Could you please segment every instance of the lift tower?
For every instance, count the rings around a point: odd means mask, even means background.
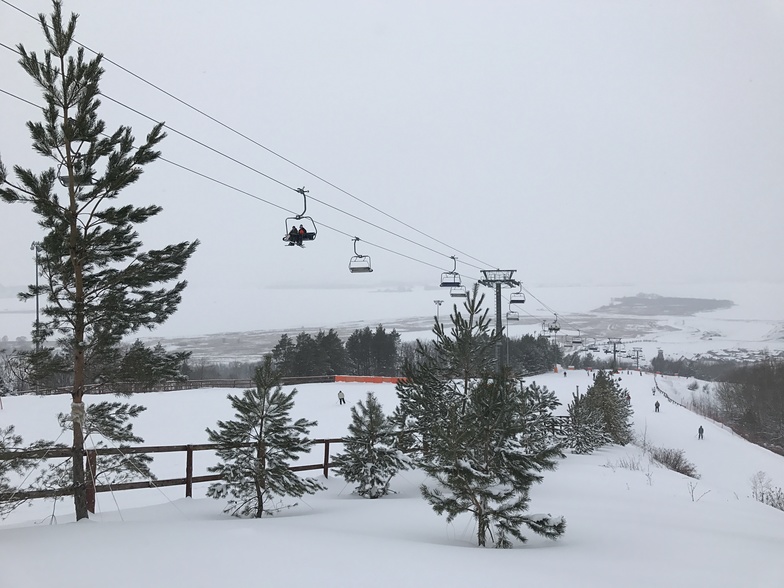
[[[499,335],[499,339],[496,345],[496,359],[497,371],[500,373],[503,367],[502,343],[500,337],[503,333],[503,326],[501,320],[502,313],[501,298],[501,289],[503,286],[508,287],[517,287],[521,285],[519,281],[515,280],[512,276],[516,270],[504,270],[496,269],[494,270],[480,270],[484,277],[478,282],[482,285],[495,288],[496,331]]]

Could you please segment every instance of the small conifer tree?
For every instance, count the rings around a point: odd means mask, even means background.
[[[525,389],[508,378],[484,377],[471,386],[464,414],[458,404],[452,407],[433,440],[427,459],[423,460],[422,467],[437,483],[421,485],[422,494],[438,514],[446,514],[449,523],[462,513],[470,513],[477,523],[477,545],[485,546],[489,537],[497,548],[512,547],[512,538],[525,543],[522,527],[526,526],[538,534],[555,540],[564,533],[566,524],[565,519],[547,514],[527,514],[530,486],[542,480],[541,471],[554,469],[561,451],[557,443],[533,451],[527,439],[527,422],[522,417]]]
[[[554,468],[561,451],[553,435],[552,409],[558,403],[553,394],[536,386],[526,389],[507,369],[498,374],[493,360],[495,345],[501,334],[491,331],[486,311],[482,311],[482,299],[475,288],[464,304],[465,317],[455,306],[450,333],[437,324],[433,329],[436,339],[432,347],[418,343],[415,360],[406,362],[403,379],[397,385],[399,404],[395,417],[406,435],[419,440],[420,466],[433,479],[420,487],[422,494],[438,514],[446,514],[448,522],[461,514],[472,514],[477,524],[477,543],[483,547],[489,539],[498,547],[511,547],[513,539],[526,541],[521,529],[526,526],[538,534],[555,539],[564,532],[566,522],[560,517],[527,514],[530,486],[542,480],[540,472]]]
[[[606,371],[599,371],[594,382],[588,389],[585,396],[585,403],[588,410],[600,415],[603,431],[609,437],[610,442],[625,445],[633,441],[632,423],[631,419],[633,414],[629,401],[628,391],[621,388],[618,382]]]
[[[324,489],[316,480],[299,476],[289,469],[289,462],[299,460],[299,454],[308,452],[313,443],[307,436],[316,422],[302,419],[292,422],[290,412],[294,404],[295,389],[288,393],[282,392],[279,374],[273,369],[271,356],[267,356],[255,372],[255,389],[245,390],[242,396],[227,395],[235,411],[235,420],[217,422],[217,430],[207,429],[209,440],[221,446],[216,452],[221,462],[208,470],[222,475],[222,481],[209,486],[207,495],[216,499],[229,498],[225,511],[235,516],[260,518],[265,514],[272,514],[282,509],[279,499],[288,496],[299,497]]]
[[[384,415],[381,405],[373,393],[368,391],[365,402],[360,401],[351,408],[352,423],[348,426],[350,435],[344,439],[345,451],[335,456],[336,472],[348,482],[357,484],[355,491],[361,496],[373,499],[386,495],[389,491],[390,480],[400,471],[410,467],[410,459],[396,447],[395,426],[391,418]]]
[[[569,418],[566,437],[566,444],[575,454],[589,454],[599,447],[611,442],[609,435],[604,432],[603,420],[600,414],[589,407],[584,395],[575,393],[572,400],[567,406]]]

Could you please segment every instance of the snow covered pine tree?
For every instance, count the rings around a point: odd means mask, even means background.
[[[621,388],[617,381],[607,372],[603,370],[597,373],[595,381],[588,389],[585,396],[586,407],[591,411],[600,414],[604,433],[609,436],[610,442],[625,445],[633,441],[632,424],[631,419],[633,411],[627,399],[629,391]]]
[[[566,444],[575,454],[590,454],[596,449],[611,442],[610,436],[604,432],[604,424],[601,414],[596,410],[591,408],[586,401],[585,395],[574,393],[573,398],[567,407],[569,418],[567,427]]]
[[[527,400],[528,390],[505,369],[499,374],[492,360],[492,352],[500,334],[490,330],[487,312],[481,309],[482,301],[475,288],[463,305],[468,317],[463,317],[456,307],[451,317],[453,327],[449,336],[437,323],[433,330],[436,337],[432,352],[421,345],[417,347],[418,361],[407,363],[404,369],[405,379],[398,383],[399,407],[395,417],[411,435],[422,439],[420,465],[435,483],[425,482],[420,488],[424,497],[438,514],[446,514],[449,522],[464,513],[471,514],[477,523],[477,545],[485,546],[489,535],[496,547],[512,548],[512,538],[525,543],[521,528],[525,526],[546,537],[555,539],[565,532],[565,519],[547,514],[527,514],[530,486],[542,480],[541,471],[554,469],[561,447],[545,432],[534,429],[539,424],[550,425],[545,413],[555,400],[546,390],[534,390],[536,398]],[[534,409],[532,418],[526,418],[526,410]]]
[[[355,491],[361,496],[373,499],[386,495],[389,491],[390,480],[400,471],[407,469],[412,461],[396,447],[395,426],[391,418],[384,415],[381,405],[372,392],[368,392],[365,402],[359,401],[356,406],[351,407],[352,422],[349,426],[349,436],[344,439],[345,452],[335,456],[336,472],[349,483],[356,483]]]
[[[288,462],[299,459],[299,454],[308,451],[314,442],[307,438],[309,430],[317,422],[300,419],[292,423],[289,415],[294,404],[295,388],[289,394],[282,392],[278,373],[273,369],[271,356],[267,355],[255,373],[255,389],[244,390],[242,397],[227,395],[235,411],[235,420],[218,421],[218,431],[207,429],[209,440],[220,445],[217,454],[221,462],[207,470],[223,475],[223,481],[210,485],[207,495],[216,499],[229,498],[225,511],[237,516],[261,518],[265,514],[271,514],[296,504],[284,506],[278,499],[288,496],[299,497],[325,488],[314,479],[301,477],[290,470]]]

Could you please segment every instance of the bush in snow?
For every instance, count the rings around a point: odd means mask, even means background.
[[[310,428],[317,422],[300,419],[292,423],[289,415],[294,403],[295,389],[287,394],[281,391],[279,374],[273,370],[271,357],[267,356],[255,373],[256,388],[245,390],[241,396],[227,395],[235,411],[235,420],[218,421],[218,430],[207,429],[210,442],[220,444],[217,453],[221,463],[207,469],[222,475],[224,481],[210,485],[207,495],[217,499],[229,497],[225,511],[237,516],[251,516],[256,518],[281,510],[281,506],[271,506],[275,501],[284,496],[300,497],[324,488],[314,479],[300,477],[289,469],[289,461],[300,459],[298,454],[308,451],[313,443],[307,436]]]
[[[345,452],[336,455],[334,461],[337,473],[348,482],[357,484],[355,491],[361,496],[373,499],[386,495],[389,491],[389,483],[398,471],[406,469],[410,466],[410,459],[395,447],[396,442],[395,427],[391,418],[384,415],[381,405],[372,392],[368,392],[365,402],[359,401],[357,405],[351,408],[352,423],[348,426],[350,435],[344,439]]]
[[[649,452],[652,459],[667,468],[685,475],[692,478],[698,479],[700,478],[695,465],[687,460],[683,450],[653,447],[649,447]]]
[[[752,496],[758,501],[778,509],[784,511],[784,489],[773,486],[772,482],[765,472],[759,471],[751,478],[752,490]]]
[[[691,391],[695,391],[699,388],[699,384],[695,379],[688,384],[687,389]]]

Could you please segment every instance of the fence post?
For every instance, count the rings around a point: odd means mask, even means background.
[[[329,440],[325,440],[324,458],[323,469],[324,477],[328,479],[329,463],[329,447],[330,445]]]
[[[97,456],[95,450],[87,450],[86,452],[88,471],[88,477],[86,487],[86,492],[87,508],[90,513],[95,513],[96,492],[97,460]]]
[[[193,471],[193,445],[187,445],[186,448],[186,491],[185,495],[189,498],[192,497]]]

